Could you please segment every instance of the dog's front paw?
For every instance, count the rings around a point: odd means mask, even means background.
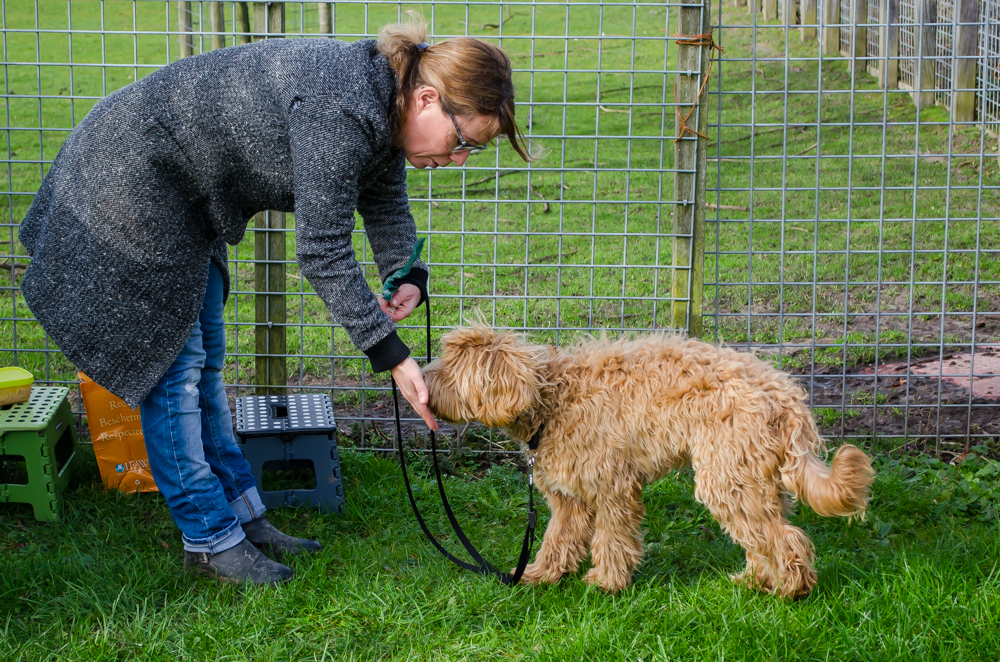
[[[631,583],[631,575],[629,574],[601,569],[594,567],[587,572],[583,577],[584,581],[590,584],[596,585],[607,592],[612,593],[629,587]]]
[[[771,582],[764,572],[755,566],[750,565],[743,572],[736,574],[731,574],[730,579],[735,585],[742,586],[748,589],[770,593],[775,592]]]
[[[554,572],[548,567],[536,562],[528,565],[525,569],[520,581],[524,583],[537,585],[540,584],[551,584],[556,582],[560,579],[561,575]],[[516,569],[510,569],[513,575]]]

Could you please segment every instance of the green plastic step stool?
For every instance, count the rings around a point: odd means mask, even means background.
[[[29,401],[0,410],[0,467],[5,468],[3,480],[10,480],[12,466],[23,462],[26,475],[25,482],[0,482],[0,502],[28,503],[32,505],[36,519],[43,521],[59,521],[64,515],[63,493],[81,461],[72,412],[67,396],[68,388],[34,386]]]

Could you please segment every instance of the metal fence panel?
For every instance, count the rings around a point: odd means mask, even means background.
[[[419,234],[430,238],[425,253],[432,268],[435,337],[479,310],[490,323],[532,333],[537,340],[565,344],[596,329],[615,332],[673,328],[672,308],[688,305],[692,265],[677,263],[677,246],[691,244],[691,232],[674,232],[674,176],[680,169],[674,166],[676,54],[679,5],[666,2],[460,2],[441,0],[422,4],[432,40],[467,34],[487,39],[505,48],[514,63],[519,119],[531,141],[549,152],[543,159],[527,166],[505,145],[473,157],[465,168],[409,172],[410,196]],[[75,370],[52,344],[26,308],[17,286],[27,260],[15,230],[62,141],[99,98],[185,55],[211,51],[214,38],[231,47],[262,31],[239,3],[221,2],[221,22],[213,34],[210,2],[99,2],[92,0],[3,1],[5,127],[8,210],[3,239],[13,279],[2,291],[8,306],[3,318],[2,361],[27,366],[44,381],[73,385]],[[287,221],[286,238],[286,325],[288,380],[279,389],[327,391],[333,395],[342,421],[385,419],[392,413],[385,399],[386,375],[372,376],[363,357],[338,327],[295,264],[293,222]],[[226,314],[230,357],[225,375],[233,396],[251,392],[259,350],[255,342],[255,248],[252,227],[241,244],[230,248],[232,288]],[[284,37],[318,37],[323,29],[347,41],[374,35],[383,24],[401,19],[408,6],[396,1],[378,0],[364,3],[285,3]],[[376,288],[378,275],[359,223],[354,242],[367,280]],[[400,333],[418,356],[422,351],[420,313]]]
[[[465,2],[438,0],[422,5],[434,38],[470,34],[505,47],[514,62],[519,116],[533,142],[549,150],[546,158],[526,166],[503,144],[460,169],[408,173],[412,205],[420,234],[428,237],[437,335],[480,310],[487,320],[562,346],[591,331],[635,332],[676,327],[674,313],[704,306],[706,337],[755,350],[802,379],[823,429],[835,435],[938,439],[939,443],[967,444],[1000,436],[997,375],[1000,352],[1000,202],[997,141],[985,131],[1000,123],[1000,21],[997,3],[983,0],[977,124],[954,124],[945,109],[918,119],[906,89],[879,89],[864,67],[852,68],[851,2],[841,1],[841,54],[823,54],[821,41],[799,40],[799,26],[747,17],[745,7],[714,6],[715,39],[727,49],[714,70],[706,110],[710,115],[704,300],[692,300],[700,266],[680,259],[693,246],[694,234],[673,225],[678,202],[695,201],[694,189],[674,193],[674,179],[696,171],[674,161],[676,121],[675,83],[688,73],[677,68],[678,5],[670,2]],[[243,42],[259,31],[240,3],[68,0],[3,3],[6,191],[8,217],[2,227],[6,311],[0,319],[1,361],[26,365],[45,382],[73,384],[75,371],[33,320],[17,290],[26,260],[15,230],[63,139],[99,99],[181,56]],[[281,258],[285,271],[287,391],[329,391],[344,421],[385,420],[389,414],[384,377],[373,375],[290,259]],[[258,258],[252,230],[230,253],[233,290],[227,310],[230,362],[225,376],[234,396],[252,391],[258,360],[255,271]],[[285,3],[284,36],[360,38],[401,17],[406,5],[384,0],[364,3]],[[916,87],[916,0],[899,0],[899,87]],[[378,285],[369,248],[359,225],[354,245],[371,286]],[[868,8],[868,61],[878,49],[879,13]],[[410,347],[421,347],[419,324],[401,330]],[[294,255],[293,221],[283,231],[286,256]]]
[[[995,136],[1000,136],[1000,2],[981,0],[979,16],[983,24],[980,30],[979,50],[981,57],[977,73],[977,116],[983,119],[989,131]]]
[[[995,441],[1000,432],[1000,170],[997,142],[985,132],[983,123],[954,123],[945,107],[918,117],[908,90],[881,88],[864,67],[851,67],[850,32],[841,28],[841,54],[823,55],[821,43],[788,39],[792,26],[746,22],[739,11],[724,5],[717,24],[727,51],[721,56],[720,75],[712,86],[709,164],[709,214],[706,230],[706,327],[715,339],[758,352],[790,372],[800,375],[820,425],[828,433],[848,437],[892,437],[910,441],[933,439],[939,449],[960,452],[971,444]],[[914,86],[915,34],[901,29],[899,54],[903,80]],[[915,23],[912,1],[900,2],[902,27]],[[850,6],[842,1],[843,23],[850,24]]]
[[[953,67],[953,45],[955,13],[953,0],[937,0],[937,29],[935,35],[936,56],[935,67],[935,102],[944,106],[949,107],[951,103],[952,73]]]
[[[921,0],[898,0],[899,12],[899,86],[910,89],[916,89],[916,61],[918,44],[916,3]]]

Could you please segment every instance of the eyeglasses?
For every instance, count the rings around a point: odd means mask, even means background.
[[[481,152],[487,149],[489,145],[479,145],[466,142],[457,122],[455,117],[451,111],[447,109],[447,112],[452,121],[458,135],[459,145],[453,148],[452,153],[465,152],[472,154]]]

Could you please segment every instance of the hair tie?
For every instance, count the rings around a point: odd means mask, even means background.
[[[421,53],[430,47],[430,44],[424,41],[418,43],[416,47]]]

